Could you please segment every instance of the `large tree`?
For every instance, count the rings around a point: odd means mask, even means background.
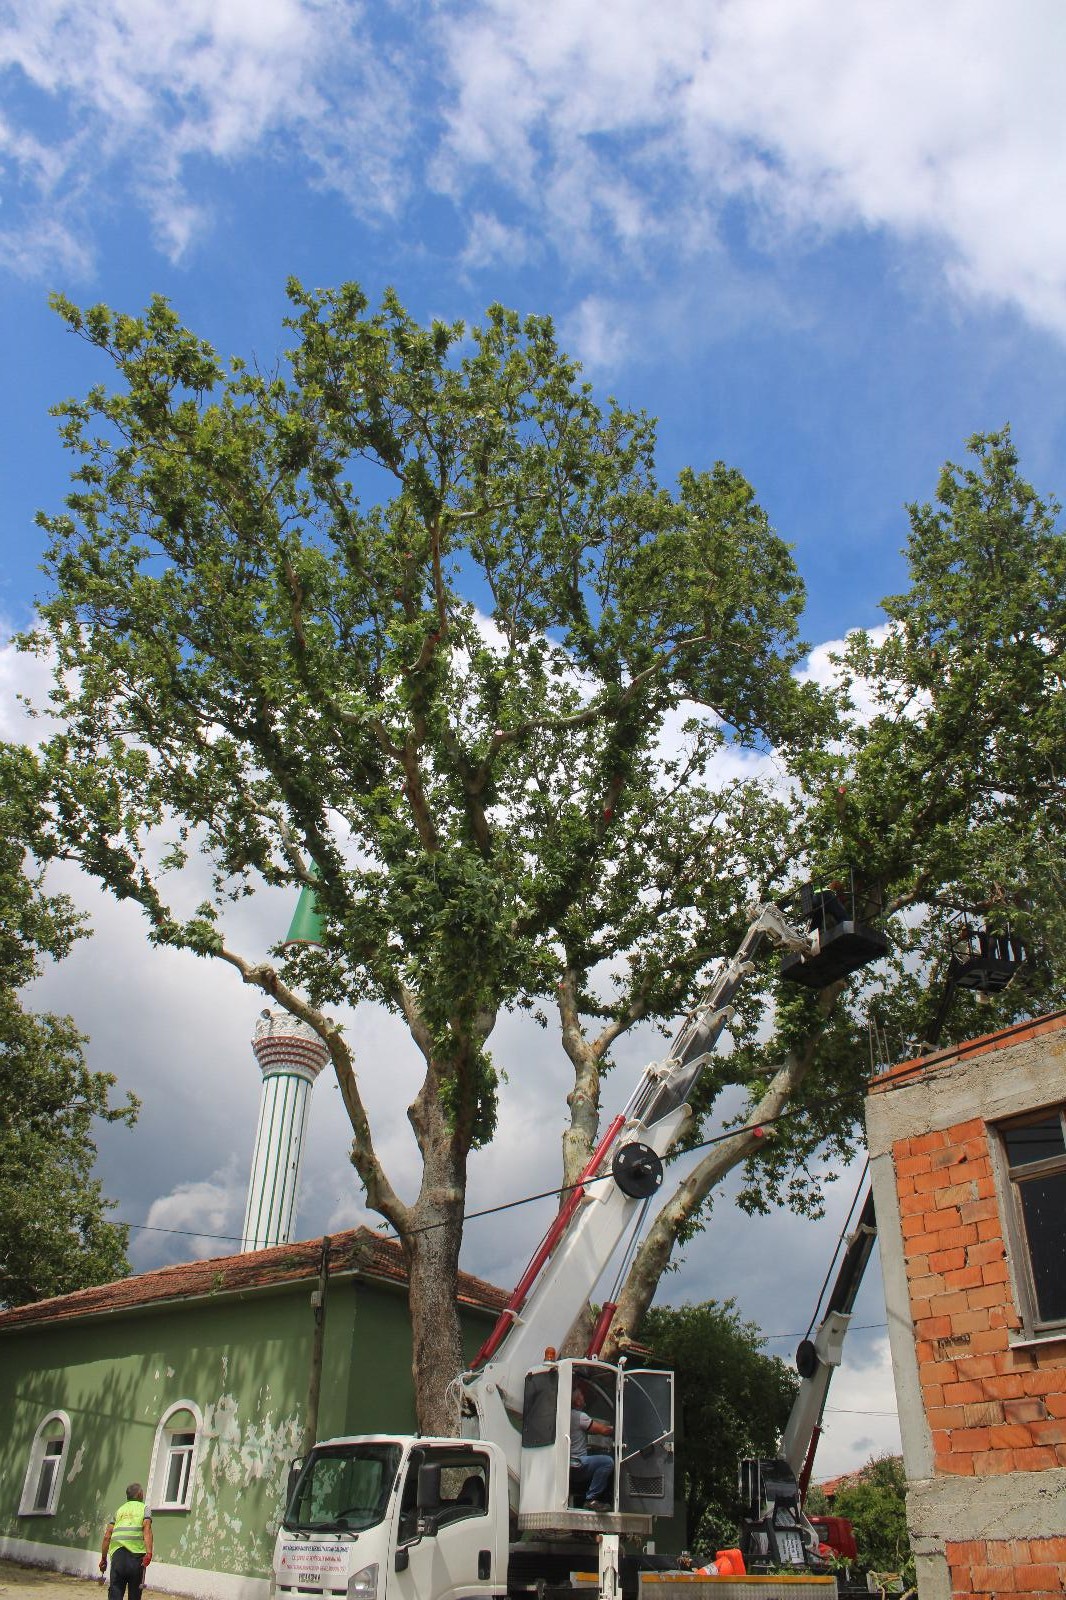
[[[498,1081],[486,1044],[502,1007],[524,1006],[551,1022],[574,1068],[562,1176],[571,1182],[596,1142],[603,1076],[619,1036],[643,1018],[672,1018],[690,1003],[711,962],[741,936],[745,907],[843,859],[859,859],[870,909],[878,881],[903,930],[899,957],[877,990],[887,1019],[910,1025],[921,1009],[914,978],[948,902],[963,890],[950,845],[999,817],[1009,824],[997,860],[1023,862],[1032,804],[1004,811],[1009,750],[992,772],[986,738],[962,749],[959,706],[916,698],[905,677],[937,650],[1010,652],[1018,625],[994,585],[976,645],[940,619],[922,631],[925,569],[963,516],[915,510],[916,590],[900,600],[883,650],[856,644],[844,671],[872,673],[887,701],[870,725],[795,676],[802,589],[793,564],[740,475],[724,466],[682,474],[673,492],[657,483],[650,421],[594,399],[543,320],[491,309],[483,328],[416,324],[391,295],[373,312],[356,286],[313,295],[292,284],[292,351],[269,375],[220,359],[158,300],[141,319],[59,304],[67,323],[113,363],[117,383],[61,408],[65,441],[80,459],[66,515],[45,517],[52,582],[36,646],[56,652],[59,731],[41,756],[52,799],[53,845],[146,910],[155,939],[219,958],[319,1031],[332,1055],[354,1132],[352,1159],[371,1205],[399,1231],[409,1264],[420,1424],[449,1426],[445,1387],[461,1363],[453,1300],[469,1153],[492,1134]],[[758,1155],[746,1198],[818,1205],[814,1159],[853,1150],[866,1056],[863,1013],[872,989],[775,998],[768,965],[738,1003],[734,1049],[707,1074],[688,1141],[697,1143],[731,1087],[774,1137],[741,1132],[718,1144],[672,1197],[640,1253],[616,1323],[616,1340],[637,1328],[676,1240],[698,1225],[717,1180]],[[353,1047],[328,1008],[370,997],[403,1016],[426,1064],[409,1116],[424,1164],[418,1197],[402,1201],[378,1157],[354,1069]],[[226,943],[224,906],[259,882],[316,887],[328,950],[263,961]],[[1020,539],[1055,593],[1050,517],[1007,462],[1005,483],[972,488],[972,524],[991,522],[997,549]],[[775,753],[780,780],[716,782],[714,761],[726,745]],[[178,910],[181,869],[192,847],[212,860],[214,893],[193,915]],[[1000,671],[988,716],[1025,717]],[[944,579],[939,591],[952,618],[975,598]],[[1052,604],[1033,620],[1039,642],[1061,621]],[[1057,704],[1058,681],[1033,677],[1033,693]],[[976,534],[947,564],[979,560]],[[914,783],[926,782],[931,803],[914,804]],[[757,1032],[772,1003],[775,1037]],[[1054,789],[1057,769],[1029,792]]]
[[[220,959],[315,1028],[329,1046],[353,1129],[352,1159],[370,1204],[398,1230],[408,1262],[419,1419],[424,1429],[452,1424],[444,1391],[461,1362],[454,1296],[469,1155],[494,1129],[498,1077],[486,1044],[501,1008],[557,1002],[564,1042],[576,1064],[571,1143],[584,1144],[597,1113],[598,1077],[608,1043],[641,1016],[673,1016],[735,925],[751,885],[779,872],[788,813],[754,782],[714,787],[709,768],[723,745],[790,750],[822,734],[819,696],[795,681],[802,589],[792,560],[740,475],[724,466],[683,473],[673,493],[656,482],[652,423],[613,404],[602,410],[556,345],[550,322],[491,309],[482,327],[418,326],[390,294],[373,313],[356,286],[313,295],[291,284],[293,347],[283,368],[266,375],[220,359],[157,299],[141,319],[59,304],[66,321],[114,364],[118,384],[61,407],[64,440],[79,459],[66,515],[45,517],[51,584],[35,646],[55,653],[58,731],[42,752],[55,848],[146,909],[153,939]],[[327,1008],[371,998],[403,1016],[426,1065],[409,1117],[423,1162],[418,1196],[404,1202],[377,1155],[347,1037]],[[315,887],[329,950],[266,962],[226,942],[224,904],[259,882]],[[191,917],[176,909],[187,850],[207,852],[215,892]],[[599,1018],[592,1051],[578,1035],[589,1016]],[[590,980],[612,969],[605,1000]]]
[[[131,1096],[121,1107],[110,1104],[115,1077],[89,1068],[82,1051],[85,1041],[70,1017],[26,1010],[19,992],[40,972],[43,960],[63,957],[83,928],[68,898],[46,893],[26,847],[36,808],[32,795],[33,763],[24,752],[0,745],[0,1305],[16,1305],[125,1276],[128,1228],[109,1220],[101,1183],[92,1176],[95,1155],[94,1120],[133,1122],[137,1106]]]

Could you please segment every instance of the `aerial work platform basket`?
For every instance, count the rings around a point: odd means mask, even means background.
[[[788,953],[782,959],[780,973],[782,979],[819,990],[886,955],[890,942],[881,930],[860,919],[854,870],[849,868],[839,876],[829,878],[821,885],[806,883],[800,891],[800,906],[811,934],[811,953]]]

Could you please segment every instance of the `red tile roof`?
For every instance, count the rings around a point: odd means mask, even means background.
[[[0,1334],[28,1325],[88,1318],[170,1302],[257,1290],[318,1277],[322,1240],[316,1239],[244,1253],[178,1264],[0,1312]],[[373,1280],[404,1284],[407,1276],[399,1243],[363,1227],[330,1237],[330,1275],[355,1274]],[[461,1305],[497,1312],[506,1304],[507,1293],[472,1275],[459,1273],[458,1297]]]

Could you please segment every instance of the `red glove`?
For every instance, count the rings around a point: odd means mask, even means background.
[[[150,1563],[152,1559],[151,1555],[146,1553],[143,1558],[142,1565],[146,1569]]]
[[[99,1571],[102,1573],[106,1571],[107,1563],[107,1556],[101,1555],[99,1562]]]

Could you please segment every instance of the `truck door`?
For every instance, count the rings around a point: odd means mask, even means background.
[[[490,1475],[492,1465],[488,1453],[458,1440],[454,1446],[425,1445],[412,1451],[406,1469],[386,1590],[389,1600],[470,1600],[504,1594],[507,1586],[507,1516],[494,1515],[491,1494],[506,1508],[506,1484],[493,1486]],[[426,1483],[433,1483],[433,1494],[426,1494]]]
[[[623,1370],[619,1399],[619,1511],[656,1516],[672,1515],[674,1506],[674,1447],[673,1374],[668,1371]]]

